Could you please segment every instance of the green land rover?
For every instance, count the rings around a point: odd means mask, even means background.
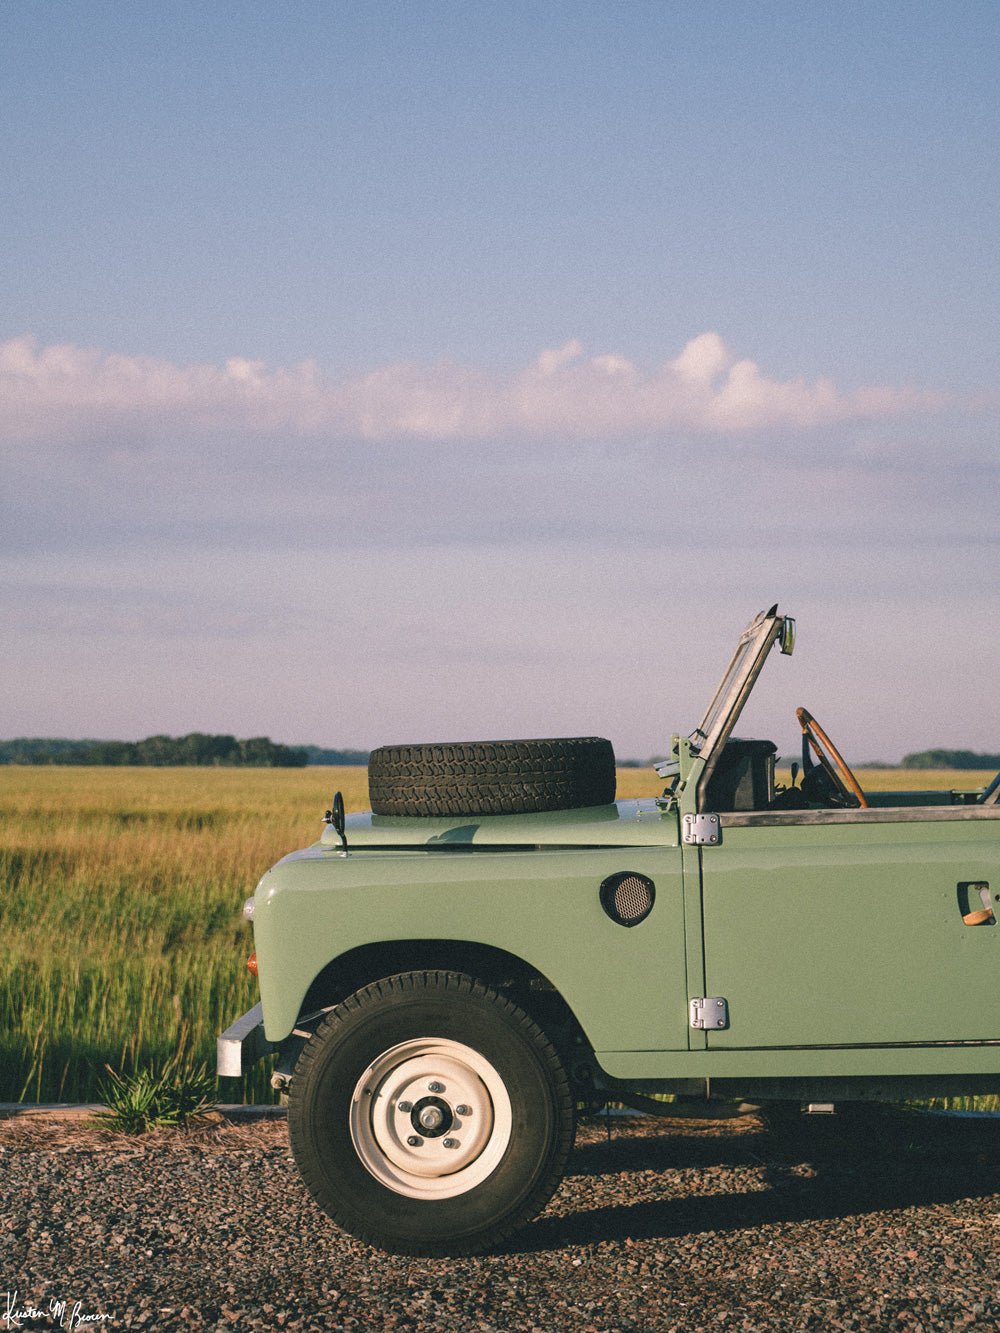
[[[774,743],[733,738],[734,726],[772,647],[791,653],[795,623],[773,607],[749,624],[700,725],[688,736],[674,735],[661,798],[616,801],[613,748],[600,738],[389,747],[373,752],[369,770],[371,812],[345,817],[338,796],[318,843],[286,857],[264,875],[244,910],[253,925],[261,1002],[219,1038],[218,1074],[236,1076],[264,1054],[277,1053],[274,1084],[288,1090],[289,1140],[306,1186],[335,1222],[362,1240],[401,1254],[468,1254],[496,1246],[541,1210],[561,1180],[579,1110],[611,1103],[670,1112],[663,1095],[797,1102],[839,1102],[1000,1091],[1000,936],[992,906],[1000,896],[1000,775],[985,790],[865,793],[817,721],[800,707],[803,762],[788,786],[776,787]]]

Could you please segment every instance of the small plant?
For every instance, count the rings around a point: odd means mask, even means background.
[[[130,1076],[123,1076],[106,1065],[109,1081],[100,1085],[100,1094],[108,1109],[96,1117],[109,1127],[128,1133],[143,1133],[155,1128],[183,1126],[189,1119],[206,1113],[213,1107],[215,1098],[215,1079],[204,1064],[196,1067],[183,1060],[179,1051],[157,1074],[152,1069],[143,1069]]]

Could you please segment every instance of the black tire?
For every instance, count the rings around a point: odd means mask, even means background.
[[[469,1255],[497,1246],[543,1208],[560,1182],[574,1136],[575,1112],[569,1084],[556,1051],[536,1024],[514,1004],[467,975],[443,972],[416,972],[386,978],[356,993],[331,1011],[299,1056],[291,1086],[287,1125],[293,1154],[307,1188],[333,1221],[360,1240],[393,1253],[424,1256]]]
[[[611,742],[597,737],[580,738],[477,742],[382,747],[372,752],[369,761],[369,795],[372,812],[384,815],[452,816],[524,813],[572,809],[613,803],[616,789],[615,758]]]

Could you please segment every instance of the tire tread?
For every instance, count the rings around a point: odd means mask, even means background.
[[[529,813],[590,807],[614,802],[616,786],[615,759],[610,741],[597,737],[450,743],[382,747],[372,752],[368,767],[370,804],[374,814],[405,816],[438,816]]]

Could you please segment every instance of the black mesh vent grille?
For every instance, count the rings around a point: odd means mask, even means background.
[[[602,881],[600,889],[600,900],[605,913],[617,924],[630,927],[638,924],[648,916],[653,906],[655,895],[655,887],[652,880],[637,872],[620,872]]]

